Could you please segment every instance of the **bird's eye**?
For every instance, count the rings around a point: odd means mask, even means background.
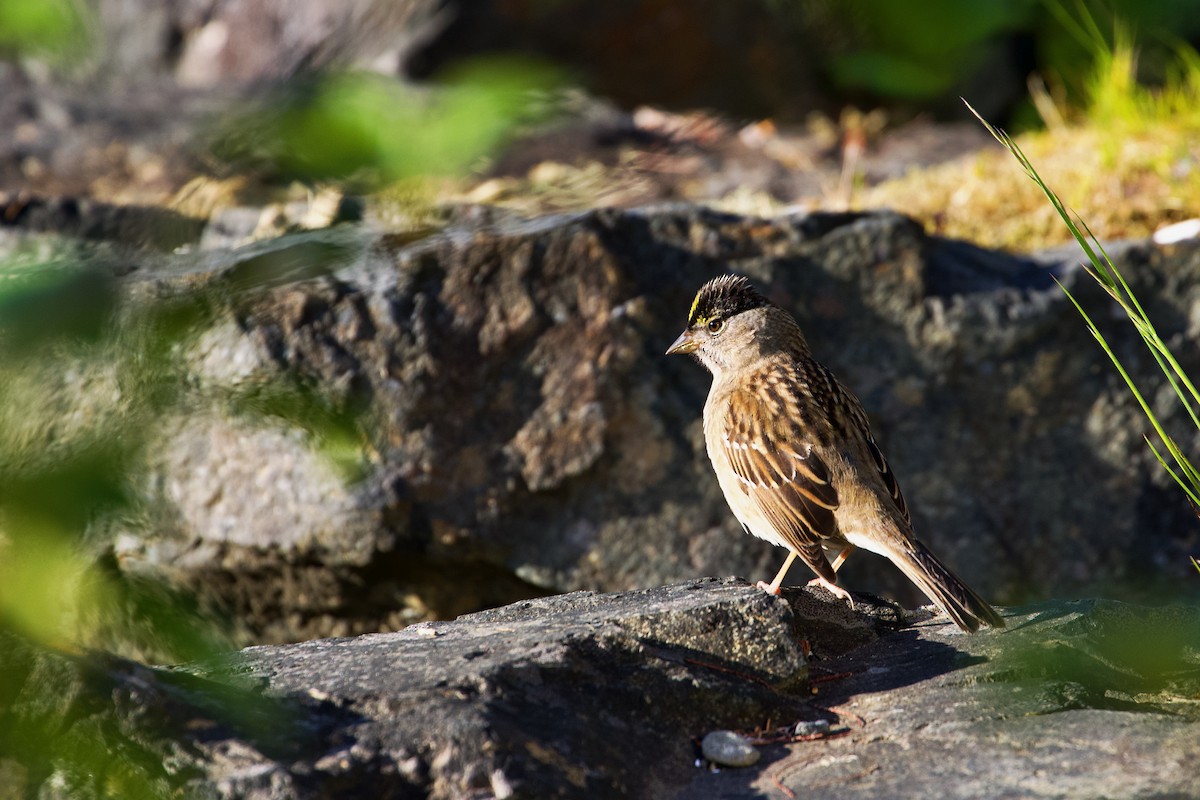
[[[719,318],[711,320],[707,323],[707,329],[712,334],[718,334],[725,328],[725,321]]]

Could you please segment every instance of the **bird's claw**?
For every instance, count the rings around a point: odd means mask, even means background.
[[[818,585],[823,587],[836,597],[847,602],[852,610],[856,607],[853,599],[849,592],[837,585],[830,582],[823,578],[818,577],[809,581],[807,585],[810,586]]]

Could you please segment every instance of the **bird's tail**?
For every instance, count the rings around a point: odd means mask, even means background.
[[[990,605],[960,579],[919,541],[908,540],[903,551],[896,553],[891,559],[918,588],[956,623],[963,631],[974,632],[983,624],[996,628],[1002,628],[1005,624],[1002,618]]]

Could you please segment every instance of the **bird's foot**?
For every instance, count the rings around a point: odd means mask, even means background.
[[[769,594],[777,596],[780,594],[780,589],[782,582],[798,553],[791,549],[784,563],[772,582],[758,581],[757,587]]]
[[[849,592],[837,585],[828,581],[820,576],[809,581],[807,585],[810,586],[818,585],[823,587],[836,597],[847,602],[852,610],[855,606],[854,601]]]

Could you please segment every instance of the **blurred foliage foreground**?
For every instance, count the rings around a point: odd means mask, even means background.
[[[38,641],[59,647],[89,641],[89,611],[116,602],[144,607],[145,617],[136,624],[154,627],[166,638],[165,660],[194,658],[212,650],[212,634],[184,623],[190,616],[180,605],[142,599],[130,584],[116,579],[117,569],[96,567],[97,532],[105,519],[145,513],[135,477],[157,420],[194,402],[185,365],[188,344],[220,314],[264,286],[321,275],[347,255],[336,237],[315,237],[280,256],[246,257],[217,280],[123,281],[119,255],[97,260],[94,253],[32,239],[0,255],[0,543],[0,623]],[[539,92],[554,80],[549,71],[526,63],[493,61],[462,70],[435,90],[418,91],[375,76],[333,75],[288,91],[276,107],[249,109],[223,123],[231,159],[239,151],[270,160],[279,170],[310,180],[333,178],[378,186],[413,178],[461,174],[526,120]],[[354,461],[355,420],[327,408],[314,392],[297,384],[254,388],[223,399],[239,413],[269,414],[306,428],[341,468]]]
[[[331,409],[316,393],[298,382],[207,389],[197,386],[187,367],[189,345],[219,315],[226,314],[253,291],[286,275],[297,278],[322,274],[333,259],[345,256],[336,245],[301,245],[286,250],[286,259],[250,257],[216,279],[172,288],[166,283],[120,281],[117,264],[90,258],[23,263],[20,257],[9,259],[0,279],[0,483],[0,625],[32,640],[64,650],[121,641],[136,654],[163,661],[189,660],[211,654],[227,644],[216,628],[200,623],[195,604],[143,579],[126,576],[110,556],[106,533],[153,514],[144,478],[147,448],[152,446],[159,420],[214,402],[233,413],[267,416],[302,428],[345,477],[353,478],[354,422],[345,414]]]
[[[198,386],[187,366],[190,345],[215,321],[273,284],[321,275],[348,257],[337,237],[318,234],[284,251],[285,255],[244,256],[220,275],[134,276],[118,251],[41,236],[0,241],[0,797],[20,796],[53,773],[78,774],[80,796],[160,796],[170,790],[139,768],[147,753],[114,749],[98,735],[57,740],[79,703],[68,698],[64,705],[26,696],[68,690],[36,677],[45,665],[28,652],[75,654],[120,643],[121,653],[164,663],[202,660],[230,648],[220,617],[169,586],[122,571],[108,545],[122,523],[154,520],[144,476],[158,421],[213,401],[229,413],[256,416],[297,428],[346,482],[361,475],[363,437],[358,418],[296,379],[227,390]],[[376,77],[347,75],[324,78],[276,108],[253,110],[226,126],[233,139],[281,169],[307,177],[341,178],[375,186],[409,178],[458,174],[495,147],[519,122],[548,73],[523,65],[492,63],[455,76],[442,90],[418,94]],[[24,776],[11,785],[13,757]],[[230,714],[245,698],[230,702]]]
[[[130,663],[104,656],[103,649],[159,663],[208,661],[232,648],[221,613],[161,581],[123,571],[112,554],[113,536],[123,529],[151,528],[161,519],[147,477],[147,458],[165,419],[208,407],[293,428],[345,483],[362,477],[363,440],[357,417],[304,383],[284,376],[230,387],[202,385],[189,370],[190,351],[197,337],[278,283],[318,276],[353,257],[351,239],[315,234],[298,236],[296,244],[257,255],[252,250],[237,254],[231,266],[159,276],[127,275],[127,267],[100,248],[69,244],[58,257],[46,258],[46,239],[25,242],[9,252],[0,273],[0,601],[0,797],[29,796],[46,780],[57,781],[67,797],[173,797],[183,776],[169,776],[153,743],[184,735],[177,715],[154,705],[200,697],[206,724],[222,724],[254,740],[292,713],[235,678],[193,679],[173,670],[140,682]],[[130,729],[122,707],[150,703]]]

